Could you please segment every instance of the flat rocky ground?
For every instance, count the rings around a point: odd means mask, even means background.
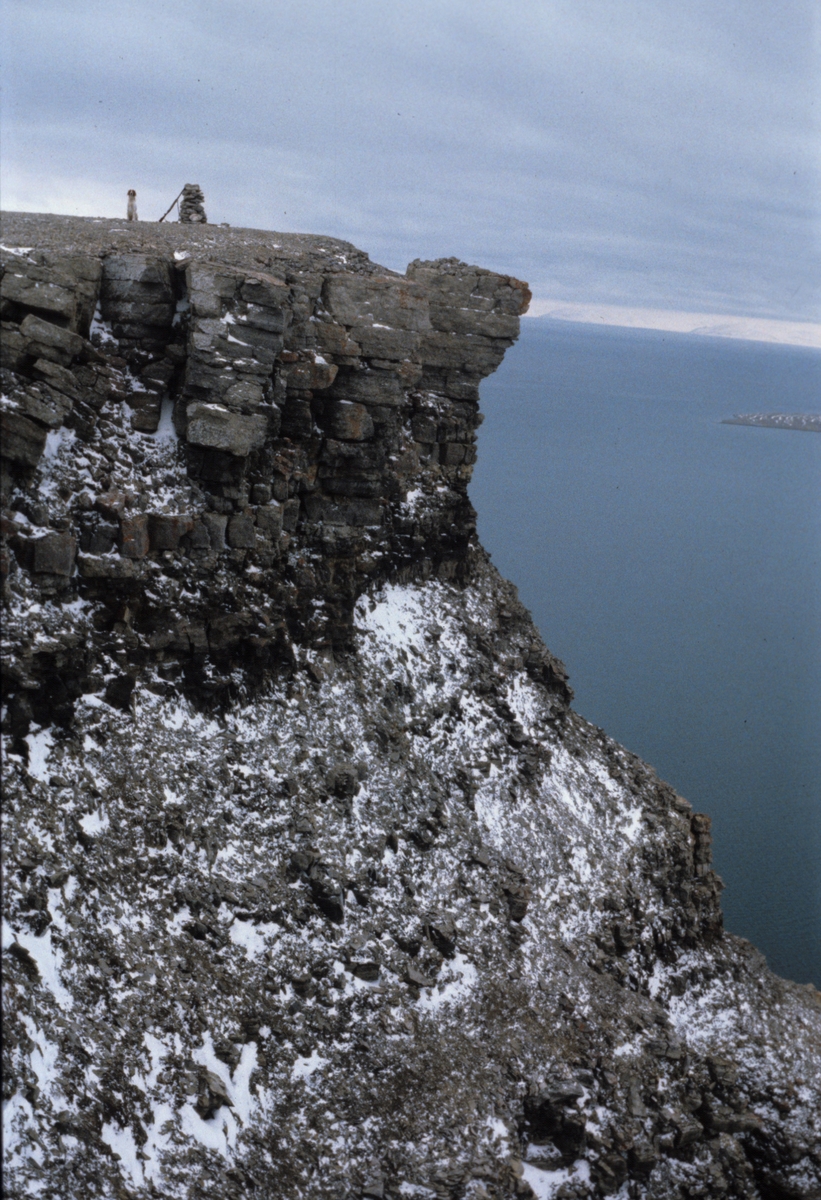
[[[162,223],[98,218],[2,212],[2,237],[7,244],[18,247],[27,245],[42,251],[55,251],[61,254],[86,253],[96,256],[121,252],[172,255],[175,251],[190,254],[200,260],[251,267],[280,260],[284,262],[308,258],[320,269],[337,268],[354,271],[379,270],[380,274],[390,274],[387,269],[371,264],[367,255],[349,243],[334,238],[303,234],[276,233],[225,226],[182,224],[170,220]]]

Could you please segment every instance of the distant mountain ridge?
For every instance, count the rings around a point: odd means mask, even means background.
[[[701,336],[729,338],[821,349],[821,324],[814,322],[701,313],[630,306],[545,300],[536,298],[529,313],[530,318],[570,321],[603,326],[663,331]]]

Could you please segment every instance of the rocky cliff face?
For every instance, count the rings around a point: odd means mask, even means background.
[[[477,543],[467,488],[475,452],[479,386],[515,339],[530,294],[521,282],[451,260],[413,264],[399,277],[340,241],[238,230],[9,215],[3,222],[3,519],[6,848],[6,1185],[10,1194],[75,1197],[515,1197],[649,1196],[805,1197],[821,1195],[821,1012],[816,991],[776,979],[750,945],[722,933],[718,881],[710,867],[709,823],[638,760],[572,711],[566,674]]]
[[[153,225],[117,231],[116,222],[14,219],[19,239],[38,243],[29,254],[7,254],[3,281],[4,367],[10,371],[2,417],[9,486],[21,483],[46,455],[52,471],[51,493],[34,483],[8,532],[15,556],[41,596],[73,595],[78,585],[106,607],[110,654],[121,648],[130,667],[177,663],[198,695],[231,690],[232,671],[259,679],[288,662],[297,647],[340,648],[350,644],[354,603],[365,588],[394,576],[464,578],[473,553],[474,517],[467,495],[478,415],[478,382],[496,367],[514,338],[530,292],[518,281],[451,261],[412,264],[406,277],[384,272],[351,246],[326,239]],[[51,690],[57,672],[72,699],[85,690],[92,659],[64,670],[35,648],[25,662],[29,703],[39,704],[34,678]]]

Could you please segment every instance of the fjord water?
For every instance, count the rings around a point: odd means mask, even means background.
[[[523,321],[521,339],[482,387],[483,424],[471,496],[479,516],[479,534],[499,570],[516,583],[550,649],[566,662],[578,711],[647,761],[713,822],[715,867],[726,883],[723,901],[726,928],[753,941],[780,975],[821,986],[821,437],[816,433],[720,424],[735,413],[820,411],[821,352],[790,347],[536,319]]]

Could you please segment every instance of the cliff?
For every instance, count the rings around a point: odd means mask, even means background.
[[[478,544],[467,491],[480,419],[478,387],[513,343],[530,294],[522,282],[449,259],[411,264],[404,276],[380,268],[352,246],[332,239],[229,229],[8,214],[3,218],[2,345],[6,1028],[6,1186],[9,1194],[75,1197],[520,1197],[645,1196],[809,1197],[821,1195],[821,1009],[817,992],[775,978],[752,946],[722,932],[718,880],[711,869],[709,823],[640,761],[573,712],[567,675]]]

